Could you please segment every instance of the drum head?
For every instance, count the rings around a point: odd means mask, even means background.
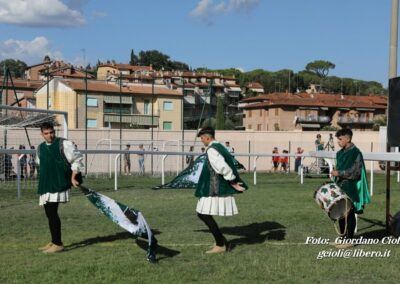
[[[346,216],[352,207],[352,204],[350,199],[346,198],[343,198],[337,201],[336,201],[334,205],[332,205],[328,214],[331,219],[336,221]]]

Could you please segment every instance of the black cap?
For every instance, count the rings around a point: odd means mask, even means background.
[[[211,127],[205,127],[201,129],[197,135],[197,137],[199,137],[204,134],[210,134],[213,138],[215,135],[215,130]]]

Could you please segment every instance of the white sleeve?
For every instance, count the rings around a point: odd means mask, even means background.
[[[64,154],[68,161],[71,165],[71,170],[78,173],[84,171],[85,165],[84,167],[83,160],[83,156],[79,151],[75,150],[75,146],[73,142],[64,139],[63,144]]]
[[[39,153],[39,150],[38,150],[40,146],[40,143],[35,150],[36,154],[35,152],[35,162],[38,166],[40,163],[40,161],[38,153]]]
[[[207,151],[207,155],[211,165],[214,170],[217,174],[221,174],[224,178],[226,180],[230,181],[235,179],[236,178],[232,170],[229,166],[225,161],[224,157],[216,150],[213,148],[209,148]]]

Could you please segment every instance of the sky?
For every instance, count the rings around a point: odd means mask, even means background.
[[[206,67],[213,69],[236,68],[245,71],[260,69],[271,71],[290,69],[296,72],[303,70],[308,63],[317,60],[326,60],[335,64],[336,68],[330,71],[329,75],[379,82],[387,86],[389,63],[389,48],[391,0],[166,0],[0,0],[0,61],[7,58],[20,59],[30,65],[41,63],[45,55],[77,65],[97,64],[97,60],[104,61],[113,59],[119,63],[129,63],[131,48],[137,54],[142,50],[157,50],[170,56],[172,60],[184,62],[193,68]]]

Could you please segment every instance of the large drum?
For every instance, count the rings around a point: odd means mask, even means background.
[[[314,198],[316,202],[320,207],[320,208],[324,210],[331,219],[336,221],[346,216],[352,207],[352,203],[350,198],[341,189],[337,184],[333,183],[328,183],[323,185],[318,189],[314,192]]]

